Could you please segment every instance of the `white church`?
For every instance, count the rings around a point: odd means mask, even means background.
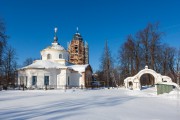
[[[41,60],[35,60],[33,63],[18,70],[18,85],[23,85],[30,89],[43,89],[46,87],[50,89],[61,89],[74,87],[78,87],[84,88],[88,87],[91,83],[92,79],[92,69],[90,65],[89,64],[77,65],[73,64],[69,62],[69,52],[62,46],[58,43],[57,30],[57,28],[55,28],[55,34],[53,43],[51,45],[44,49],[40,52],[41,56]]]

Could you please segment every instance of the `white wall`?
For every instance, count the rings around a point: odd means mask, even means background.
[[[80,87],[81,85],[85,86],[85,81],[83,76],[82,73],[76,72],[72,70],[66,69],[62,68],[64,69],[33,69],[19,70],[18,73],[18,82],[20,86],[20,77],[22,76],[26,77],[27,75],[27,88],[32,87],[32,80],[32,76],[37,76],[37,86],[33,86],[34,87],[43,88],[45,87],[44,82],[44,76],[49,76],[49,85],[53,87],[54,88],[65,88],[66,85],[71,87],[73,86],[76,87]],[[69,86],[68,84],[68,76],[69,77]]]
[[[37,76],[37,82],[36,86],[41,88],[44,87],[44,76],[49,76],[49,85],[56,87],[57,83],[57,77],[56,77],[58,73],[59,75],[60,71],[61,70],[51,69],[45,69],[47,70],[43,69],[26,69],[28,70],[18,71],[18,84],[20,84],[20,77],[22,76],[26,77],[24,76],[27,76],[27,87],[32,87],[32,76]]]
[[[64,88],[66,84],[67,70],[68,69],[62,69],[60,73],[60,74],[57,75],[57,87],[60,88]]]
[[[64,60],[68,61],[69,55],[69,53],[68,52],[64,50],[59,50],[49,49],[45,49],[41,51],[41,54],[42,60],[47,60],[47,55],[50,54],[51,54],[51,59],[49,60],[57,60],[61,59],[59,58],[59,54],[62,54],[62,59],[66,59]]]
[[[70,84],[68,85],[73,86],[77,86],[77,87],[81,86],[82,83],[80,82],[82,79],[82,75],[78,72],[72,72],[70,76]]]

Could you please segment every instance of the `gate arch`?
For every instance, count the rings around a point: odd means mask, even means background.
[[[155,84],[155,78],[152,74],[148,73],[146,73],[144,74],[139,77],[141,88],[142,89],[154,86]]]
[[[162,82],[166,82],[164,81],[168,82],[172,82],[171,78],[167,76],[163,76],[155,71],[151,69],[148,69],[148,66],[145,66],[145,69],[142,70],[138,72],[135,76],[126,78],[124,81],[124,84],[126,88],[129,88],[128,82],[129,84],[130,80],[133,84],[133,89],[137,89],[140,90],[141,88],[141,84],[140,79],[142,75],[147,74],[151,74],[154,78],[154,84],[156,84]]]

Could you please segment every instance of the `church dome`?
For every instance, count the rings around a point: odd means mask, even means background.
[[[54,40],[51,46],[49,46],[41,51],[41,56],[42,60],[45,60],[56,61],[60,62],[66,60],[64,61],[68,61],[69,57],[69,55],[68,51],[64,50],[66,49],[58,43],[57,30],[57,28],[55,28],[55,33]]]
[[[57,43],[51,43],[53,44],[46,49],[51,49],[63,51],[65,50],[64,47]]]
[[[61,51],[65,51],[64,47],[59,44],[58,41],[57,32],[57,28],[55,28],[54,31],[55,31],[54,40],[51,46],[50,46],[45,49],[52,49]]]

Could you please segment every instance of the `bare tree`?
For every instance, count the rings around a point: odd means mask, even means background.
[[[174,48],[167,45],[165,45],[161,43],[161,39],[164,33],[160,31],[159,30],[159,24],[157,23],[153,24],[149,23],[143,30],[138,31],[134,37],[131,35],[128,36],[125,42],[120,48],[118,58],[120,62],[120,69],[119,67],[120,73],[120,79],[124,79],[129,76],[131,76],[137,73],[141,69],[143,69],[145,65],[149,65],[149,68],[153,69],[156,71],[169,76],[170,77],[176,82],[177,77],[176,76],[175,71],[179,71],[179,68],[175,70],[174,66],[175,64],[175,53],[176,53]],[[153,78],[150,74],[146,75],[147,82],[150,82]],[[179,66],[179,64],[177,61],[177,66]],[[145,83],[143,84],[147,84],[149,83]]]
[[[177,82],[180,86],[180,47],[177,51],[176,60],[176,74],[177,78]]]
[[[2,83],[4,78],[2,77],[4,76],[3,69],[3,60],[4,48],[6,47],[7,41],[7,36],[5,32],[5,25],[2,19],[0,17],[0,86]]]
[[[127,51],[128,62],[128,66],[130,74],[130,75],[134,75],[134,67],[135,53],[134,55],[135,51],[135,44],[132,36],[130,34],[127,38],[127,42],[125,42],[125,47]]]
[[[27,66],[31,64],[32,64],[35,59],[34,59],[30,57],[30,58],[25,59],[24,64],[23,62],[23,66]]]
[[[169,73],[167,72],[170,72],[170,67],[174,67],[172,65],[170,65],[174,63],[173,58],[174,60],[175,50],[175,49],[171,47],[170,48],[167,44],[163,44],[161,48],[161,55],[162,69],[161,73],[165,75]]]
[[[7,47],[6,47],[3,59],[3,67],[4,71],[5,79],[4,83],[6,86],[10,84],[14,84],[15,83],[15,79],[14,76],[15,78],[14,74],[16,73],[14,73],[16,70],[17,65],[16,60],[16,54],[15,49],[10,46],[9,46]]]
[[[126,37],[126,41],[120,48],[119,53],[120,69],[121,72],[120,73],[121,79],[125,79],[126,77],[131,76],[137,73],[138,72],[139,72],[141,61],[141,56],[142,52],[141,48],[142,49],[140,44],[142,43],[138,40],[136,40],[138,36],[134,37],[132,35],[128,35],[127,39]]]
[[[152,69],[156,70],[155,66],[155,62],[157,58],[156,57],[159,52],[157,51],[160,49],[158,49],[160,45],[160,41],[162,37],[163,33],[164,32],[159,31],[159,24],[157,23],[153,24],[149,23],[146,28],[142,30],[139,33],[138,31],[137,38],[141,41],[143,52],[144,50],[143,55],[145,59],[145,61],[144,65],[147,65]]]
[[[7,35],[5,33],[5,27],[4,23],[2,19],[0,19],[0,65],[2,65],[2,60],[3,52],[7,42]]]

